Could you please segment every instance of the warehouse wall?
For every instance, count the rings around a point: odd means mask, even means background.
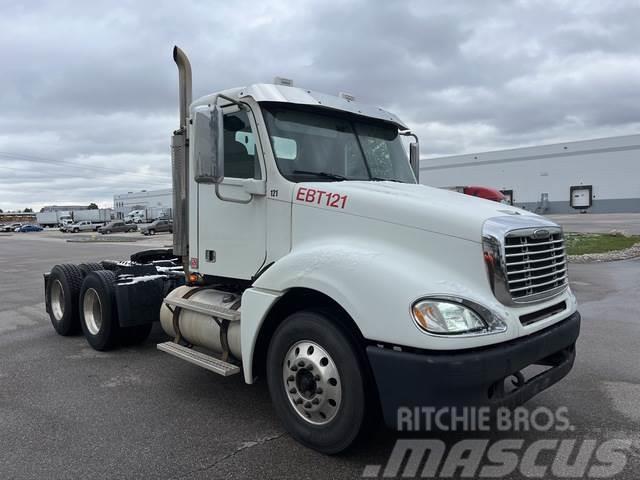
[[[572,213],[577,211],[570,206],[570,186],[592,185],[592,206],[588,211],[595,213],[622,212],[640,212],[640,134],[575,142],[421,160],[421,183],[439,187],[462,185],[483,185],[505,190],[513,190],[514,204],[534,211],[540,204],[541,194],[547,193],[549,202],[546,213]]]

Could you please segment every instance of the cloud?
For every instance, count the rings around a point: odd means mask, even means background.
[[[113,193],[165,187],[170,184],[169,138],[177,122],[177,72],[170,55],[174,43],[186,49],[194,66],[194,97],[233,86],[269,81],[276,75],[293,78],[297,85],[328,92],[346,91],[367,102],[393,110],[420,134],[423,155],[431,156],[638,132],[640,60],[636,47],[640,28],[640,9],[636,2],[567,1],[413,1],[315,0],[258,2],[242,0],[233,2],[169,1],[107,2],[54,1],[0,2],[0,41],[3,46],[0,81],[0,208],[11,209],[55,203],[112,203]]]

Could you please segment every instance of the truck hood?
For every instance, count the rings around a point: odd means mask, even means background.
[[[527,211],[507,205],[451,191],[418,184],[409,184],[393,182],[351,181],[342,182],[314,182],[298,184],[293,200],[295,204],[312,206],[420,229],[477,242],[481,241],[483,223],[489,218],[510,215],[538,217]]]

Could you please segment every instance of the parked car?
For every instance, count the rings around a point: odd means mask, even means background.
[[[128,224],[123,221],[112,221],[101,227],[99,227],[97,231],[102,234],[109,234],[115,232],[132,232],[137,230],[137,226],[134,224]]]
[[[23,225],[20,223],[11,223],[13,224],[8,224],[3,226],[2,229],[3,232],[12,232],[21,227]]]
[[[96,231],[100,225],[99,224],[95,224],[90,221],[79,221],[79,222],[67,225],[62,227],[60,231],[76,233],[83,231]]]
[[[144,226],[139,229],[142,234],[147,235],[154,235],[159,232],[173,232],[173,224],[171,220],[159,220],[154,221],[151,223]]]
[[[25,224],[27,225],[23,225],[15,230],[17,232],[36,232],[43,231],[43,228],[37,225],[29,224]]]

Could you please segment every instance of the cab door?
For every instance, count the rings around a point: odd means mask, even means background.
[[[198,250],[200,265],[199,271],[205,274],[238,279],[250,279],[257,273],[264,263],[266,255],[266,223],[265,170],[260,148],[256,148],[257,139],[255,121],[251,112],[234,105],[223,109],[224,141],[224,180],[218,184],[198,184]]]

